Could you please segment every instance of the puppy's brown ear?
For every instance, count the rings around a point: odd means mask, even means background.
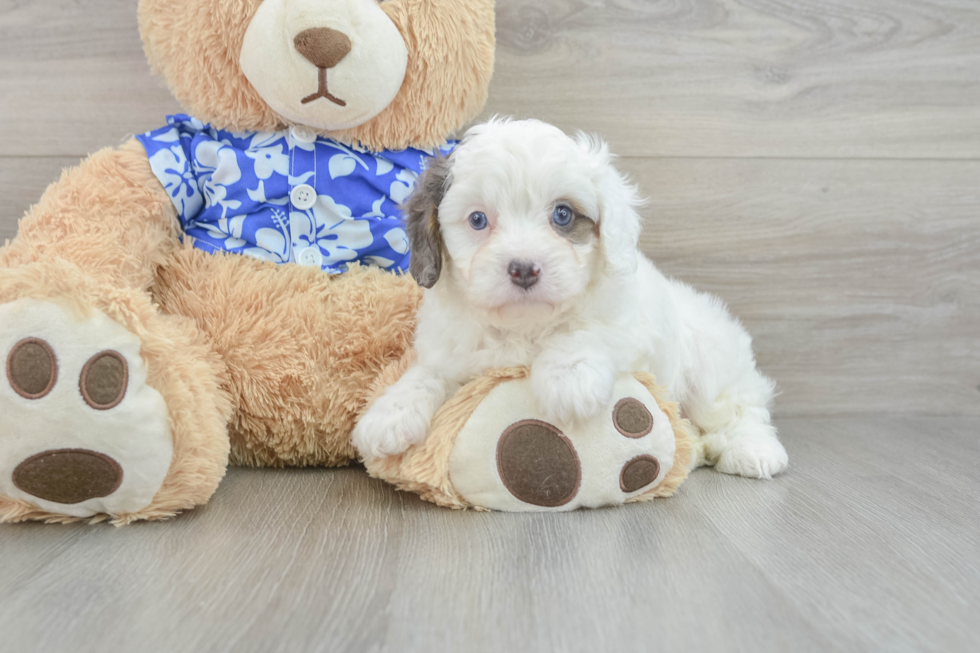
[[[406,217],[406,228],[411,250],[410,266],[409,271],[418,284],[425,288],[431,288],[440,278],[443,260],[443,244],[438,217],[438,208],[451,182],[450,177],[451,167],[449,157],[438,156],[429,162],[429,166],[422,173],[417,182],[415,190],[403,206],[403,211]]]

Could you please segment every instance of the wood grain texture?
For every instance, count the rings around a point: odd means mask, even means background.
[[[968,0],[671,0],[499,0],[498,5],[498,65],[487,111],[539,118],[568,129],[600,132],[625,156],[671,156],[978,158],[980,149],[980,5]]]
[[[0,145],[0,156],[70,156],[77,159],[101,148],[121,143],[128,136],[164,125],[166,115],[181,110],[159,77],[152,76],[142,50],[136,19],[136,0],[0,0],[0,113],[6,124],[18,127],[7,131]]]
[[[864,0],[859,3],[818,0],[588,0],[498,0],[498,63],[487,111],[538,117],[566,128],[603,132],[621,153],[640,156],[726,156],[980,158],[980,6],[970,0]],[[0,155],[81,155],[161,124],[163,115],[179,109],[159,79],[151,77],[139,45],[133,0],[49,0],[28,2],[0,1],[0,114],[19,127],[2,139]]]
[[[744,480],[699,469],[675,498],[619,508],[556,514],[457,513],[438,508],[370,479],[360,470],[233,470],[210,505],[167,524],[145,524],[127,528],[26,525],[5,528],[0,543],[0,630],[10,651],[139,651],[406,651],[689,650],[693,651],[976,650],[980,639],[972,626],[980,589],[980,486],[976,473],[978,418],[864,417],[851,419],[785,419],[778,422],[791,457],[791,471],[772,482]]]

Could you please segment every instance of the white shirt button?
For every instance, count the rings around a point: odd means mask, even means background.
[[[317,138],[317,133],[308,128],[300,126],[295,126],[290,129],[292,137],[297,141],[303,143],[314,143]]]
[[[322,267],[322,254],[318,247],[308,247],[299,252],[298,259],[298,263],[303,266],[312,267]]]
[[[305,184],[301,184],[294,187],[290,193],[290,197],[293,207],[299,210],[306,210],[312,208],[316,202],[317,196],[315,189],[309,185]]]

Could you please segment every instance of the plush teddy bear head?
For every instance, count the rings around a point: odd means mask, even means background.
[[[435,147],[479,112],[484,104],[493,67],[494,49],[494,0],[181,0],[139,0],[139,24],[150,66],[165,77],[173,93],[191,114],[217,128],[229,130],[274,131],[289,125],[303,125],[342,141],[358,142],[373,150]]]

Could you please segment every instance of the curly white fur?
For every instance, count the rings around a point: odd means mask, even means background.
[[[571,139],[555,127],[536,121],[494,120],[472,128],[442,167],[440,183],[420,183],[418,193],[433,192],[431,218],[438,218],[438,248],[446,253],[441,269],[427,270],[435,281],[420,310],[415,344],[417,363],[379,398],[354,429],[353,442],[365,459],[396,454],[424,439],[433,413],[460,385],[494,367],[530,365],[532,388],[542,409],[558,427],[595,413],[611,402],[614,380],[620,372],[643,371],[654,374],[702,433],[699,462],[728,473],[765,479],[786,469],[788,458],[769,419],[774,384],[756,369],[750,336],[717,297],[702,293],[679,281],[667,279],[637,250],[641,226],[636,189],[613,167],[607,145],[583,134]],[[531,261],[540,271],[537,282],[526,289],[512,282],[507,266],[514,260]],[[557,204],[573,207],[581,223],[574,237],[556,227],[551,218]],[[468,217],[476,211],[486,214],[488,227],[474,230]]]

